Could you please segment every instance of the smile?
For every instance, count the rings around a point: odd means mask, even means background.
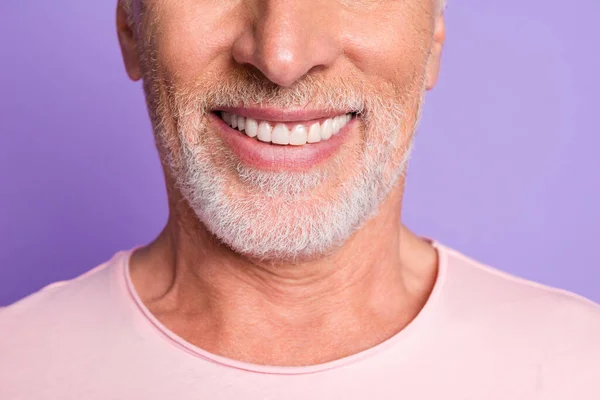
[[[316,110],[290,110],[255,108],[232,108],[228,109],[215,110],[209,114],[209,118],[224,141],[237,157],[245,164],[259,169],[276,171],[287,170],[307,170],[327,161],[340,149],[343,143],[351,139],[357,116],[351,112],[332,112]]]
[[[328,140],[333,136],[337,134],[349,123],[352,118],[352,114],[350,113],[324,119],[320,121],[305,122],[301,123],[296,122],[276,122],[262,121],[226,112],[221,112],[220,115],[224,122],[233,128],[243,133],[251,138],[255,138],[262,142],[280,145],[285,145],[300,146]]]

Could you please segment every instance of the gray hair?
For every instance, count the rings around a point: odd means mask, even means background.
[[[132,4],[133,0],[118,0],[125,10],[127,12],[130,23],[133,23],[133,19]],[[447,5],[447,0],[436,0],[439,6],[439,11],[441,12],[445,10]]]

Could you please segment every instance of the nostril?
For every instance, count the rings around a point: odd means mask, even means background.
[[[233,58],[237,64],[252,67],[257,70],[268,80],[280,87],[289,87],[302,78],[315,67],[323,67],[317,58],[319,51],[315,49],[311,50],[307,44],[298,40],[291,40],[272,34],[268,36],[264,33],[243,33],[234,44],[232,51]]]

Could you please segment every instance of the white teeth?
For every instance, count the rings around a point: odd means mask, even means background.
[[[269,143],[270,141],[271,143],[272,133],[272,128],[270,124],[264,121],[261,121],[258,127],[258,135],[257,133],[258,140]]]
[[[321,139],[323,140],[327,140],[331,138],[332,134],[332,128],[333,120],[331,119],[326,119],[321,125]]]
[[[314,123],[310,128],[308,135],[307,142],[310,143],[316,143],[321,141],[321,128],[319,123]]]
[[[266,121],[259,121],[225,112],[221,112],[221,117],[225,123],[252,138],[256,137],[259,141],[281,145],[291,145],[300,146],[309,143],[317,143],[323,140],[328,140],[334,135],[338,134],[352,118],[352,114],[345,114],[323,120],[321,123],[316,122],[309,126],[297,124],[290,129],[291,125],[287,125],[283,123],[270,123]]]
[[[240,131],[244,131],[245,128],[246,118],[238,116],[237,121],[238,127],[236,128]]]
[[[338,116],[333,119],[332,126],[332,133],[333,135],[337,134],[340,130],[342,126],[342,122],[340,117]]]
[[[247,117],[246,121],[245,132],[249,137],[253,137],[257,136],[258,130],[258,124],[256,120]]]
[[[297,125],[291,130],[289,143],[292,145],[303,145],[307,143],[308,135],[306,127],[303,125]]]
[[[285,145],[289,144],[290,140],[290,132],[288,128],[283,124],[277,124],[273,130],[271,139],[272,143],[276,144]]]

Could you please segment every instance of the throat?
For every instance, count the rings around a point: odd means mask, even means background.
[[[339,253],[326,260],[294,266],[261,265],[244,260],[214,243],[203,247],[207,252],[195,254],[182,251],[173,252],[155,244],[136,252],[132,258],[130,270],[133,284],[145,306],[164,327],[186,342],[211,354],[258,365],[303,366],[325,363],[358,353],[382,343],[402,331],[419,313],[433,288],[437,264],[436,252],[421,243],[405,243],[405,254],[398,247],[388,246],[373,253],[354,245],[352,254]]]
[[[256,279],[228,274],[227,285],[213,274],[213,279],[198,286],[179,283],[163,296],[149,303],[148,307],[158,320],[185,341],[210,353],[236,360],[259,365],[302,366],[321,364],[356,354],[382,343],[398,333],[413,319],[420,309],[419,298],[411,295],[400,278],[390,275],[384,279],[373,274],[346,276],[332,284],[323,278],[303,281],[279,278],[277,285],[262,276]]]
[[[185,341],[209,353],[252,364],[278,366],[305,366],[321,364],[357,354],[380,344],[402,331],[419,312],[421,305],[418,298],[404,295],[402,290],[397,292],[368,297],[359,296],[352,299],[336,296],[311,299],[257,296],[253,298],[245,294],[244,299],[231,297],[221,300],[217,298],[205,303],[203,307],[188,308],[183,304],[167,297],[148,306],[160,322]]]

